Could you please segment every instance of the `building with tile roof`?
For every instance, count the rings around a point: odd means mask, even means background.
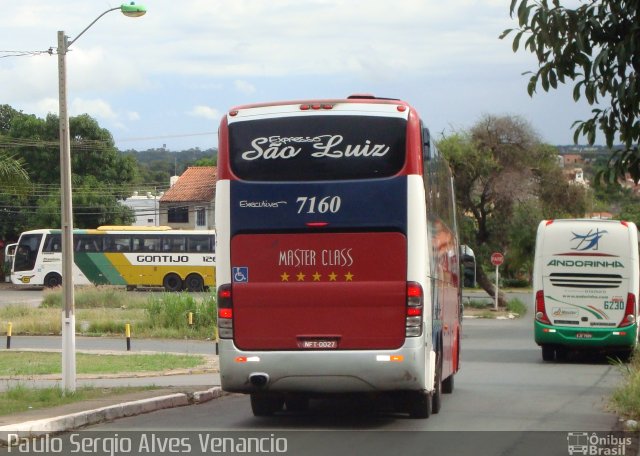
[[[170,226],[177,229],[215,229],[215,185],[217,168],[212,166],[194,166],[187,169],[164,194],[159,200],[160,220],[160,225]]]

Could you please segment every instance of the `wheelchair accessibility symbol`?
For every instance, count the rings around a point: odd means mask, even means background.
[[[232,270],[233,282],[240,283],[244,283],[248,282],[248,267],[233,267]]]

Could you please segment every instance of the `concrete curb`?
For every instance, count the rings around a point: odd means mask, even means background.
[[[208,390],[190,394],[184,393],[179,393],[117,404],[96,409],[51,418],[29,421],[10,425],[0,426],[0,445],[5,446],[9,445],[9,435],[11,440],[15,444],[17,438],[30,438],[63,432],[120,418],[138,415],[168,408],[178,407],[202,403],[221,397],[223,393],[220,387],[215,387]]]

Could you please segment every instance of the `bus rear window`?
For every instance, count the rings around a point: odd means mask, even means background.
[[[241,179],[251,181],[294,181],[359,179],[388,177],[397,174],[405,164],[406,119],[378,116],[327,115],[309,116],[305,115],[234,122],[229,125],[229,140],[230,162],[233,172]]]

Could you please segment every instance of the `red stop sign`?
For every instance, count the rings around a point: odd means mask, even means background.
[[[498,266],[502,264],[504,261],[504,255],[498,252],[494,252],[491,256],[491,262],[494,266]]]

